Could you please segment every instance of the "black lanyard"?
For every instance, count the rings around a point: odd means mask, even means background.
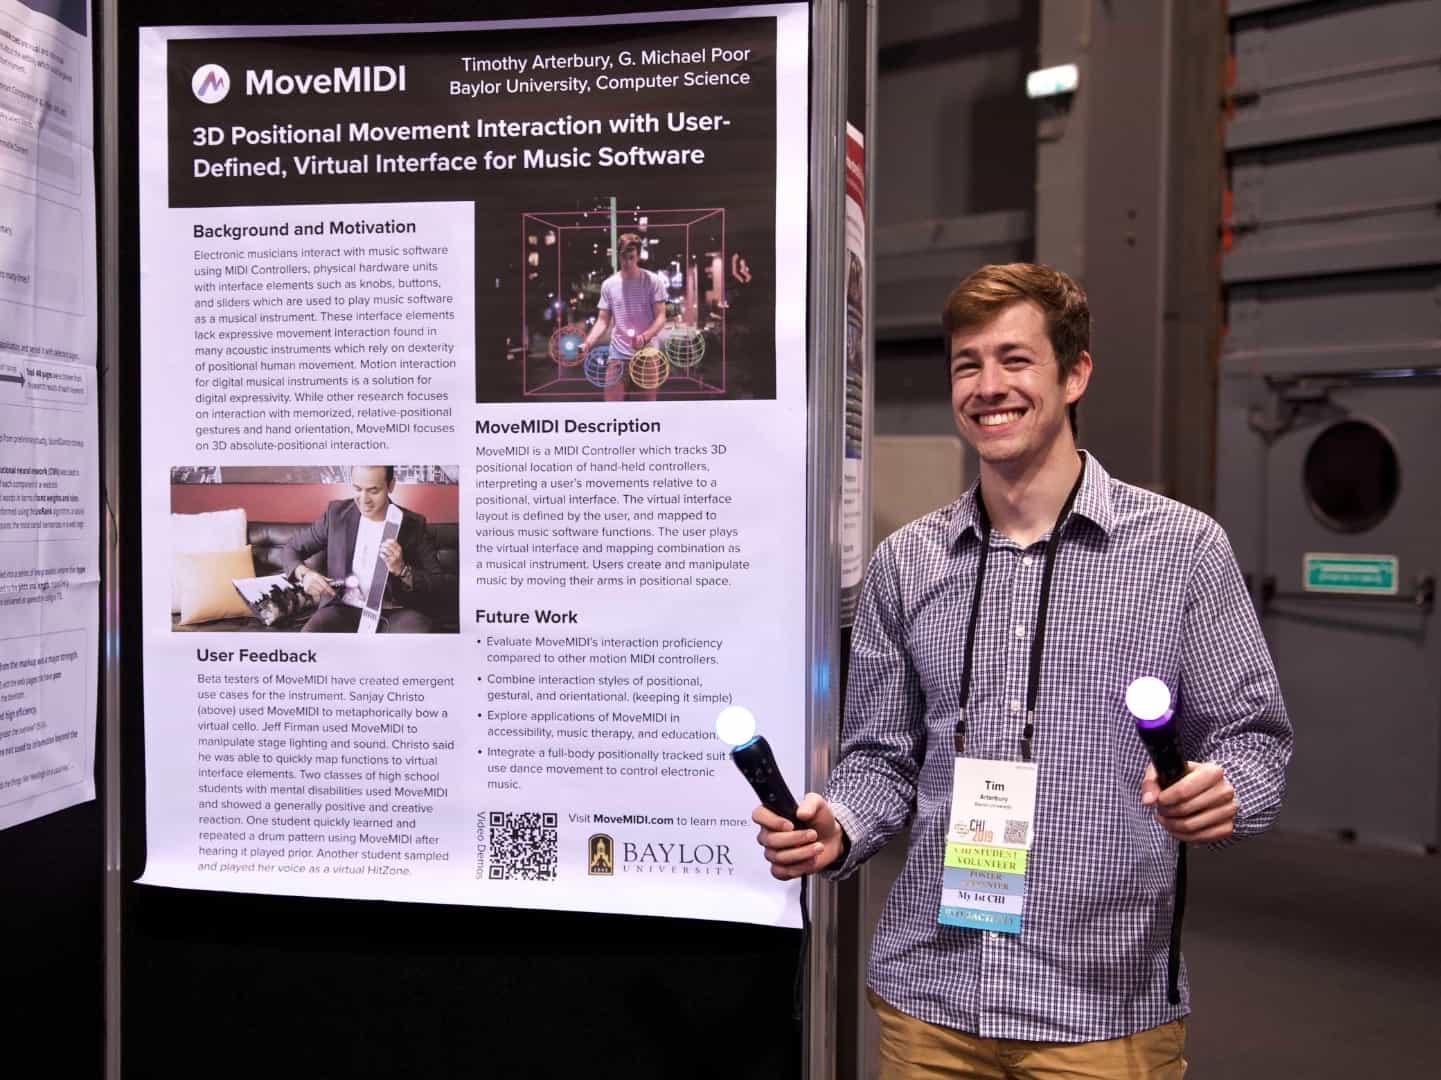
[[[1030,656],[1024,728],[1021,739],[1022,761],[1031,761],[1036,703],[1038,695],[1046,625],[1054,568],[1065,525],[1084,478],[1085,460],[1083,456],[1081,471],[1060,511],[1046,546],[1037,619]],[[959,716],[954,735],[955,755],[963,756],[966,728],[966,714],[972,682],[974,649],[991,534],[991,525],[978,483],[975,494],[976,513],[980,523],[981,536],[975,583],[964,652],[959,704]]]

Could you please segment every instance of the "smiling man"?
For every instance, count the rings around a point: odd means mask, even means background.
[[[455,600],[457,576],[444,570],[423,516],[395,505],[402,515],[399,530],[393,539],[384,539],[385,524],[395,486],[395,467],[356,465],[351,470],[351,498],[332,501],[318,520],[294,533],[277,554],[277,561],[319,605],[304,627],[305,632],[354,633],[359,626],[367,587],[381,561],[386,568],[386,584],[377,631],[394,633],[427,633],[436,630],[434,612]],[[305,560],[318,552],[325,552],[324,571],[307,565]]]
[[[1069,277],[1043,265],[1013,264],[978,269],[952,293],[942,315],[954,421],[980,458],[980,479],[959,501],[907,525],[880,544],[867,571],[853,634],[841,756],[825,792],[804,797],[798,829],[760,807],[753,813],[773,875],[783,879],[823,870],[843,878],[910,824],[908,856],[876,930],[868,974],[869,995],[881,1021],[881,1077],[1181,1077],[1189,993],[1179,953],[1177,881],[1186,843],[1215,843],[1261,832],[1278,814],[1293,737],[1271,661],[1226,536],[1214,521],[1193,509],[1111,478],[1096,458],[1078,449],[1069,416],[1092,377],[1089,309],[1082,289]],[[1124,704],[1127,685],[1144,674],[1161,678],[1173,692],[1189,772],[1162,792]]]

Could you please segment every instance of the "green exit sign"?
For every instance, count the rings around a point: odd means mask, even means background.
[[[1318,553],[1306,553],[1303,557],[1303,584],[1306,591],[1379,595],[1396,595],[1398,591],[1398,560],[1395,556]]]

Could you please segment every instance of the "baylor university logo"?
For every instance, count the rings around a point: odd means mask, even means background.
[[[614,844],[612,838],[605,834],[595,834],[589,837],[588,846],[587,873],[591,875],[610,876],[614,874]]]

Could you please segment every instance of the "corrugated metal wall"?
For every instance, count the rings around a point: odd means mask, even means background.
[[[1222,353],[1218,441],[1217,508],[1251,580],[1299,736],[1284,824],[1409,845],[1436,845],[1441,824],[1441,642],[1430,599],[1441,563],[1441,4],[1431,0],[1230,0],[1229,15],[1234,68],[1225,140],[1230,179],[1224,265],[1228,331]],[[1306,555],[1379,556],[1394,568],[1394,596],[1379,579],[1370,593],[1317,592],[1325,580],[1306,570]]]

